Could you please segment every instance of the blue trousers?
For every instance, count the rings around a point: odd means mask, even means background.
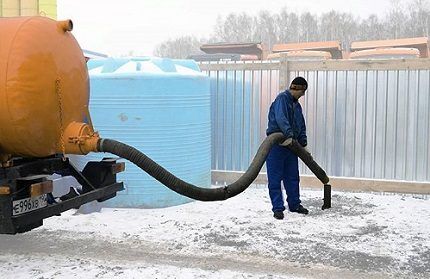
[[[269,193],[272,205],[272,211],[284,211],[285,209],[282,192],[281,182],[282,180],[287,196],[287,201],[290,212],[296,210],[300,204],[299,182],[298,157],[286,147],[276,145],[272,147],[266,160]]]

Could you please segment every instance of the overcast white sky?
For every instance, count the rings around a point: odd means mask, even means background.
[[[174,38],[184,35],[195,35],[199,37],[208,37],[212,31],[218,15],[224,16],[232,12],[236,13],[245,12],[251,14],[256,14],[261,10],[266,10],[275,13],[285,7],[297,13],[308,11],[315,14],[319,14],[333,10],[352,13],[363,18],[373,13],[383,17],[390,6],[390,0],[254,0],[218,0],[214,1],[192,0],[58,0],[58,19],[71,18],[74,23],[73,33],[78,40],[82,48],[113,55],[125,55],[132,51],[136,55],[151,55],[155,46],[161,42],[170,38]]]

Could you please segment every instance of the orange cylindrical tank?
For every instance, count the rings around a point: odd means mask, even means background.
[[[59,153],[66,153],[85,154],[96,149],[92,127],[88,127],[84,122],[88,122],[89,83],[88,72],[82,50],[71,33],[73,26],[72,21],[57,21],[43,17],[20,17],[18,18],[0,18],[0,154],[31,157],[44,157]],[[92,146],[85,146],[88,138]]]

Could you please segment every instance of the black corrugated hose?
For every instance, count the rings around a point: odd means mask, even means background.
[[[196,200],[207,201],[215,201],[227,199],[237,195],[242,192],[254,181],[262,167],[270,150],[273,145],[283,142],[285,138],[282,133],[273,133],[265,138],[258,150],[254,158],[246,172],[235,182],[224,187],[210,188],[199,187],[186,182],[178,178],[159,165],[140,151],[123,143],[109,139],[101,139],[98,144],[98,148],[99,152],[108,152],[128,160],[133,163],[170,189],[180,194]],[[300,157],[311,170],[321,181],[324,184],[328,183],[328,178],[324,170],[315,162],[310,154],[299,144],[295,140],[288,147]]]

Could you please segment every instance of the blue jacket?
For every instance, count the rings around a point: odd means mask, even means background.
[[[267,135],[271,134],[275,132],[281,132],[288,138],[292,138],[297,140],[302,146],[306,146],[307,144],[306,127],[304,118],[302,113],[302,109],[300,104],[291,94],[288,90],[280,93],[271,105],[269,112],[268,119],[268,127],[266,131]]]

